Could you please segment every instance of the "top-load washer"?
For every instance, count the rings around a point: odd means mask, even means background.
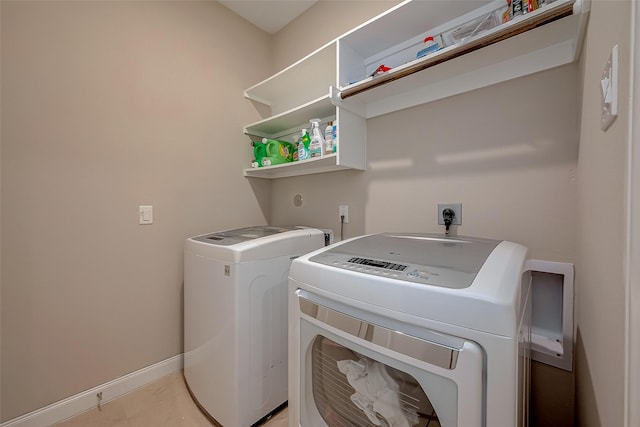
[[[202,235],[186,239],[184,246],[184,376],[191,394],[202,409],[224,427],[242,427],[252,425],[287,401],[287,276],[292,259],[324,246],[325,233],[314,228],[257,226]]]
[[[289,280],[289,401],[290,427],[352,426],[509,427],[528,425],[529,356],[530,338],[530,274],[525,269],[527,250],[524,246],[506,241],[427,234],[383,233],[354,238],[310,253],[295,260],[291,266]]]

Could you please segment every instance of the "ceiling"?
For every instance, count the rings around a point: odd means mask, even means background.
[[[313,5],[318,0],[217,0],[223,5],[252,23],[266,32],[273,35]]]

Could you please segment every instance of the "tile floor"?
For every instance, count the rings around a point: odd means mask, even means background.
[[[180,427],[209,427],[214,426],[200,410],[193,401],[186,387],[181,371],[161,378],[157,381],[133,391],[117,399],[102,405],[100,409],[95,408],[54,425],[56,427]],[[262,427],[284,427],[288,425],[287,408],[272,416]]]

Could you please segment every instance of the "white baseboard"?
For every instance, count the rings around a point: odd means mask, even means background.
[[[95,408],[98,402],[97,393],[102,392],[102,399],[100,403],[104,404],[138,388],[158,380],[162,377],[181,370],[183,366],[183,355],[181,354],[144,368],[57,402],[29,413],[0,424],[0,427],[37,427],[48,426],[79,414],[87,410]]]

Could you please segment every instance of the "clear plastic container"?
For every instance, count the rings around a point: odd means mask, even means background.
[[[503,7],[498,8],[488,13],[482,15],[461,25],[443,33],[442,35],[443,41],[446,46],[467,42],[471,38],[494,28],[502,24],[502,13]]]
[[[319,126],[320,122],[320,119],[313,119],[309,121],[312,123],[311,134],[311,141],[309,145],[309,151],[310,157],[322,157],[325,153],[325,141]]]
[[[325,136],[324,134],[325,142],[325,154],[328,154],[333,153],[333,122],[329,121],[325,130]]]

